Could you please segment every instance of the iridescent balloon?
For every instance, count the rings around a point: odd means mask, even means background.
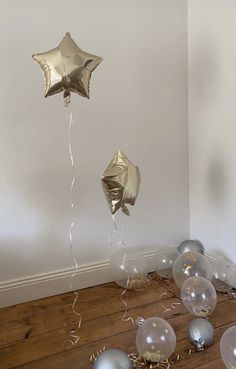
[[[220,350],[222,359],[227,369],[236,369],[236,326],[234,326],[226,330],[221,339],[220,346]]]
[[[205,256],[195,252],[186,252],[179,255],[176,259],[173,265],[173,276],[176,283],[180,288],[184,281],[188,278],[194,276],[200,276],[212,281],[213,274],[212,270],[211,265],[208,260]]]
[[[181,298],[183,303],[187,309],[190,313],[199,317],[205,317],[210,316],[213,312],[215,308],[217,301],[217,295],[214,287],[211,282],[206,279],[202,277],[195,277],[195,276],[187,279],[183,284],[181,291]]]
[[[188,328],[188,335],[191,342],[196,346],[198,351],[200,351],[204,350],[204,346],[205,347],[213,345],[214,341],[214,329],[211,323],[206,319],[200,318],[196,318],[191,321]]]
[[[185,240],[177,247],[177,251],[180,253],[187,252],[197,252],[203,254],[204,254],[204,247],[202,243],[198,240]]]
[[[176,249],[171,250],[163,251],[157,253],[156,262],[156,273],[162,278],[172,278],[173,276],[173,264],[178,255],[178,253]]]
[[[115,349],[111,349],[104,351],[98,358],[95,362],[93,369],[132,369],[132,365],[130,360],[127,355],[123,352],[119,350]]]
[[[173,329],[168,322],[158,317],[154,317],[146,320],[144,322],[139,328],[137,332],[136,339],[136,343],[137,349],[140,355],[146,360],[152,362],[161,362],[167,359],[174,353],[176,345],[176,337],[175,333]]]
[[[143,289],[149,285],[149,281],[147,269],[147,264],[143,254],[134,248],[122,248],[112,254],[110,264],[112,276],[114,281],[121,287],[130,289],[137,290]]]

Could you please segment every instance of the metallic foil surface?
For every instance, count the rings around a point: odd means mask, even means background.
[[[71,37],[70,33],[67,33],[59,45],[59,46],[46,52],[33,55],[33,59],[39,64],[43,71],[45,83],[45,97],[46,97],[65,91],[70,92],[74,92],[84,97],[89,98],[89,89],[91,74],[103,59],[101,57],[90,54],[81,50]]]
[[[134,205],[136,201],[138,195],[140,184],[140,173],[138,167],[132,164],[123,152],[119,150],[114,156],[112,160],[105,171],[102,177],[102,184],[105,195],[110,209],[113,214],[121,208],[123,212],[127,215],[129,215],[129,211],[126,204]]]
[[[214,344],[214,329],[212,325],[208,320],[201,318],[196,318],[191,321],[188,328],[188,335],[191,342],[197,347],[197,351],[201,351],[204,350],[204,347],[210,346]]]

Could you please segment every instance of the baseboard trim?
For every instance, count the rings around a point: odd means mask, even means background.
[[[65,268],[65,269],[43,274],[40,274],[20,279],[5,281],[0,284],[0,308],[9,306],[50,296],[68,292],[69,288],[69,283],[71,276],[74,272],[74,268]],[[109,266],[109,261],[105,260],[97,263],[84,265],[78,268],[78,277],[75,277],[73,281],[73,287],[76,289],[80,289],[109,282],[113,279],[112,278]],[[149,252],[144,254],[148,264],[149,271],[154,270],[156,252]]]

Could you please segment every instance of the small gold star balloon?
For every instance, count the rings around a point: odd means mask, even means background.
[[[70,33],[67,33],[60,43],[58,47],[43,53],[34,54],[33,59],[39,64],[43,71],[45,82],[45,97],[47,97],[64,91],[64,98],[69,98],[72,91],[84,97],[89,98],[89,89],[91,74],[103,59],[101,57],[90,54],[81,50],[71,37]]]
[[[140,184],[140,175],[139,168],[130,162],[130,161],[123,152],[119,150],[114,156],[112,160],[105,171],[102,177],[102,184],[105,195],[110,209],[113,215],[120,207],[126,215],[129,215],[129,211],[126,204],[134,205],[136,201],[138,195]]]

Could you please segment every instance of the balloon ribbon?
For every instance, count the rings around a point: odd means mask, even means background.
[[[82,319],[81,314],[76,310],[76,306],[78,302],[79,297],[79,293],[74,289],[73,284],[73,280],[78,274],[79,267],[77,258],[74,254],[73,249],[73,238],[72,233],[74,226],[74,221],[71,221],[69,228],[69,251],[72,259],[74,263],[74,267],[75,269],[73,273],[70,278],[69,286],[71,291],[74,295],[74,300],[72,306],[72,312],[77,318],[76,328],[69,332],[69,338],[65,341],[64,345],[68,348],[76,346],[80,338],[79,333],[80,327],[81,329]],[[73,123],[73,116],[71,110],[67,117],[69,123],[68,128],[68,144],[70,160],[73,174],[70,187],[69,194],[69,200],[70,208],[72,209],[74,208],[73,195],[74,186],[76,181],[76,170],[74,162],[74,158],[71,141],[71,131]],[[64,96],[65,102],[65,106],[68,108],[70,101],[65,98],[70,98],[70,94],[69,96]]]

